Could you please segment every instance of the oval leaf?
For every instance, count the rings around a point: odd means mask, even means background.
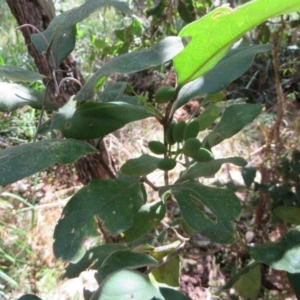
[[[129,104],[122,102],[115,102],[105,103],[89,102],[81,105],[75,109],[76,101],[71,101],[62,108],[55,115],[52,123],[45,123],[46,130],[52,130],[57,129],[61,131],[65,137],[80,139],[91,139],[100,138],[121,128],[125,125],[131,122],[147,118],[153,115],[151,111],[147,110],[147,108]],[[44,132],[44,126],[40,129]]]
[[[68,164],[77,161],[82,156],[92,153],[99,152],[89,144],[81,141],[69,139],[54,139],[52,140],[46,140],[25,144],[4,149],[0,151],[0,185],[3,185],[14,182],[35,173],[43,170],[56,163]]]
[[[159,290],[152,285],[149,279],[140,273],[135,271],[129,270],[122,270],[116,272],[105,279],[97,291],[93,295],[90,300],[124,300],[128,294],[133,299],[137,299],[150,300],[154,299],[159,300],[164,300],[164,297],[160,294]]]
[[[30,82],[44,79],[46,77],[36,72],[30,71],[20,67],[14,66],[0,66],[0,77],[2,77],[15,81]]]
[[[247,125],[251,123],[260,113],[262,109],[262,105],[258,104],[238,104],[236,105],[232,105],[225,109],[220,121],[203,141],[203,144],[210,148],[218,144],[224,140],[231,137],[237,133],[241,130]]]
[[[104,245],[98,246],[88,250],[82,258],[76,263],[71,263],[66,267],[65,272],[63,276],[63,278],[75,278],[79,276],[81,272],[88,270],[86,269],[91,269],[96,270],[101,267],[102,263],[107,259],[107,257],[117,251],[129,249],[123,245],[119,244],[106,244]]]
[[[274,215],[278,217],[285,222],[289,222],[288,223],[300,225],[300,207],[290,206],[278,206],[280,207],[276,207],[272,212]]]
[[[139,182],[132,182],[117,180],[94,180],[88,185],[79,190],[71,199],[65,207],[62,213],[62,216],[55,229],[54,236],[55,241],[53,246],[55,256],[67,261],[76,262],[80,260],[85,253],[84,244],[87,238],[95,236],[96,222],[94,217],[99,218],[105,229],[109,231],[112,235],[116,235],[127,230],[132,224],[132,220],[133,216],[144,203],[144,196],[140,186]]]
[[[204,163],[196,163],[190,166],[189,168],[182,172],[179,178],[176,182],[181,182],[201,177],[210,177],[217,173],[221,167],[223,163],[230,163],[239,166],[244,166],[248,163],[247,162],[246,160],[240,157],[229,157],[231,158],[219,159],[214,160]]]
[[[161,41],[157,44],[148,49],[143,50],[124,54],[114,58],[107,63],[100,69],[90,78],[79,92],[74,99],[78,101],[85,101],[89,100],[93,97],[95,89],[99,80],[106,75],[113,73],[122,73],[120,74],[132,73],[147,69],[152,66],[160,65],[170,60],[182,50],[183,46],[181,38],[177,37],[167,37]]]
[[[156,169],[158,164],[161,160],[161,158],[154,157],[147,154],[144,154],[139,157],[134,159],[130,159],[126,161],[126,163],[122,165],[120,171],[124,174],[132,176],[141,176],[146,175],[152,172]]]
[[[182,215],[188,225],[193,229],[209,239],[217,243],[235,243],[235,231],[234,222],[239,216],[241,212],[240,202],[236,195],[231,190],[208,187],[196,182],[185,182],[187,183],[176,184],[172,186],[161,188],[159,192],[171,192],[177,201]]]
[[[102,265],[99,269],[95,277],[99,284],[108,276],[114,272],[125,268],[134,269],[146,266],[153,266],[157,265],[157,261],[154,258],[147,254],[141,253],[132,252],[128,250],[124,250],[122,251],[118,251],[113,253],[104,261]]]
[[[283,270],[293,274],[300,273],[300,227],[298,226],[295,230],[291,230],[283,237],[281,241],[273,243],[269,243],[261,245],[251,245],[247,247],[249,253],[255,261],[260,262],[266,264],[275,269],[279,270]]]
[[[18,84],[14,84],[10,83],[0,82],[0,91],[1,89],[0,98],[0,111],[9,112],[17,109],[26,105],[28,105],[36,109],[40,109],[44,106],[46,110],[58,110],[58,105],[50,101],[47,96],[44,104],[44,92],[40,91],[36,91]]]
[[[142,206],[137,213],[133,216],[133,224],[124,234],[124,241],[129,242],[133,241],[145,235],[151,231],[155,226],[157,226],[164,217],[166,212],[166,208],[164,203],[160,200],[154,202],[148,203]]]
[[[273,17],[290,12],[300,11],[300,5],[298,0],[293,0],[286,2],[278,1],[260,0],[258,1],[251,1],[233,10],[228,7],[220,7],[214,10],[200,19],[185,26],[179,34],[182,37],[191,37],[192,39],[182,52],[174,58],[174,65],[178,78],[178,82],[179,86],[184,84],[197,78],[212,68],[226,53],[234,42],[242,35],[256,26]]]

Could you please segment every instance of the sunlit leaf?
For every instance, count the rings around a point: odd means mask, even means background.
[[[284,2],[280,1],[259,0],[255,1],[251,1],[233,10],[228,7],[219,7],[206,15],[200,19],[185,26],[179,34],[180,37],[189,37],[191,40],[182,52],[177,55],[174,59],[174,65],[178,78],[178,84],[180,86],[199,77],[211,69],[228,51],[233,43],[240,37],[248,31],[256,26],[273,17],[290,12],[300,11],[300,5],[298,0],[292,0]]]
[[[84,245],[87,238],[95,236],[96,222],[94,217],[98,218],[101,223],[112,235],[116,235],[122,233],[132,226],[132,219],[134,215],[144,203],[144,196],[140,186],[139,182],[132,182],[117,180],[94,180],[77,192],[66,205],[62,213],[62,216],[55,229],[54,238],[54,253],[56,257],[67,261],[76,262],[82,258],[86,251]]]
[[[0,82],[0,91],[1,89],[0,98],[0,111],[9,112],[17,109],[26,105],[30,106],[37,109],[41,109],[44,106],[46,110],[57,110],[59,106],[55,103],[50,101],[47,96],[44,104],[44,92],[40,91],[36,91],[18,84],[8,83],[4,82]]]
[[[69,139],[55,139],[51,140],[44,140],[32,143],[29,143],[0,150],[0,185],[3,185],[14,182],[30,175],[43,170],[56,163],[68,164],[77,161],[80,157],[88,154],[97,152],[97,150],[89,144],[81,141]]]
[[[193,229],[202,235],[215,242],[220,243],[226,243],[230,244],[235,242],[235,234],[236,230],[234,226],[234,220],[238,219],[241,211],[240,201],[231,190],[227,189],[214,188],[202,185],[197,182],[185,182],[166,187],[160,189],[160,193],[167,192],[172,193],[179,205],[180,211],[187,224]]]
[[[263,245],[250,245],[247,247],[249,253],[255,261],[260,262],[266,264],[275,269],[279,270],[283,270],[293,274],[300,273],[300,227],[289,231],[279,242],[262,244]]]

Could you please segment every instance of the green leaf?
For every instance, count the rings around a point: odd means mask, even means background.
[[[61,131],[65,137],[80,139],[91,139],[100,138],[119,129],[125,125],[131,122],[147,118],[154,115],[147,108],[129,104],[122,102],[111,102],[107,103],[89,102],[81,105],[75,109],[76,103],[75,101],[70,101],[55,114],[52,122],[46,122],[41,128],[41,132],[57,129]]]
[[[156,157],[148,155],[149,154],[144,154],[139,157],[134,159],[130,159],[126,161],[126,163],[122,165],[120,171],[124,174],[132,176],[141,176],[146,175],[152,172],[156,169],[158,164],[161,160],[161,158]]]
[[[247,125],[251,123],[259,114],[261,112],[262,106],[259,104],[238,104],[236,105],[232,105],[225,109],[225,110],[220,121],[203,141],[202,143],[210,148],[218,144],[224,140],[231,137],[237,133],[241,130]]]
[[[292,273],[287,273],[288,278],[290,283],[294,290],[296,298],[299,299],[300,299],[300,284],[299,286],[300,278],[300,273],[290,274]]]
[[[210,104],[200,116],[195,119],[198,121],[200,129],[198,130],[201,131],[202,131],[208,128],[219,116],[222,110],[221,108],[213,104]]]
[[[232,288],[237,281],[243,276],[250,272],[251,270],[259,265],[260,267],[260,263],[252,261],[245,267],[232,276],[231,278],[222,289],[224,290],[228,290]]]
[[[300,11],[300,5],[298,0],[292,0],[287,2],[262,0],[252,1],[233,10],[228,7],[219,7],[206,15],[200,19],[185,26],[179,34],[182,37],[191,37],[192,39],[181,53],[174,58],[174,67],[178,77],[178,85],[180,86],[199,77],[211,69],[226,53],[237,39],[256,26],[273,17],[290,12]]]
[[[2,77],[6,78],[10,80],[17,81],[30,82],[44,79],[46,77],[36,72],[30,71],[20,67],[14,66],[0,66],[0,77]]]
[[[124,250],[120,251],[117,251],[113,253],[104,261],[102,265],[99,269],[95,277],[99,284],[108,276],[114,272],[126,268],[130,269],[134,269],[146,266],[156,266],[157,262],[154,258],[147,254],[141,253],[132,252],[128,250]]]
[[[257,53],[264,52],[271,50],[272,46],[270,45],[255,45],[251,46],[245,46],[239,47],[235,49],[231,49],[218,64],[202,76],[195,80],[184,85],[180,91],[175,104],[177,109],[178,108],[186,104],[191,99],[201,95],[210,94],[214,94],[219,92],[223,90],[226,86],[246,72],[250,66],[252,62],[254,57]]]
[[[165,284],[172,287],[179,287],[180,267],[180,260],[178,255],[173,258],[165,263],[156,268],[152,271],[152,274],[155,279],[155,281],[161,284]]]
[[[36,109],[41,109],[43,105],[44,97],[44,92],[40,91],[36,91],[18,84],[14,84],[10,83],[0,82],[0,91],[1,89],[0,98],[0,111],[9,112],[17,109],[26,105],[28,105]],[[50,101],[48,97],[46,97],[45,106],[45,110],[57,110],[59,106],[55,103]]]
[[[42,300],[42,299],[33,294],[28,294],[24,295],[17,299],[20,300]]]
[[[234,285],[234,287],[237,292],[242,298],[252,300],[256,300],[259,294],[261,287],[261,280],[262,276],[261,272],[261,268],[260,263],[252,268],[251,267],[247,273],[240,276],[240,277]]]
[[[293,274],[300,272],[300,228],[299,226],[295,229],[290,231],[283,237],[281,241],[273,243],[268,243],[261,245],[251,245],[247,247],[249,253],[255,261],[260,262],[266,264],[275,269],[279,270],[283,270]]]
[[[235,242],[235,232],[236,232],[233,221],[239,218],[241,211],[240,201],[232,191],[227,189],[214,188],[202,185],[197,182],[185,182],[166,187],[160,188],[160,193],[169,192],[173,194],[179,206],[182,216],[190,227],[202,235],[213,241],[213,242],[230,244]]]
[[[33,34],[31,37],[32,41],[39,53],[46,52],[51,43],[51,49],[53,56],[50,54],[50,58],[56,58],[52,63],[57,68],[61,63],[74,49],[76,40],[76,24],[87,18],[92,13],[104,6],[109,5],[122,12],[130,14],[131,12],[127,4],[123,1],[105,0],[89,0],[80,6],[61,14],[53,19],[47,29],[40,34]]]
[[[100,95],[99,100],[102,102],[112,102],[119,101],[126,87],[127,83],[125,82],[116,82],[107,86],[104,90]]]
[[[239,166],[244,166],[248,163],[247,162],[246,160],[240,157],[229,157],[231,158],[218,159],[214,160],[204,163],[196,163],[192,164],[189,168],[182,172],[178,180],[176,181],[177,183],[189,180],[192,180],[199,177],[210,177],[217,173],[221,167],[223,163],[230,163]]]
[[[154,202],[148,203],[142,206],[137,213],[133,216],[133,224],[124,234],[124,241],[129,242],[133,241],[145,235],[150,232],[153,228],[157,226],[164,217],[166,212],[166,208],[164,203],[160,200]]]
[[[276,207],[272,212],[274,215],[278,217],[285,222],[289,223],[294,224],[300,225],[300,207],[290,206],[278,206],[280,207]]]
[[[142,49],[144,50],[124,54],[119,56],[112,59],[107,63],[92,76],[86,83],[76,96],[75,95],[75,100],[80,101],[85,101],[89,100],[93,97],[94,93],[94,89],[98,87],[97,85],[100,79],[106,75],[113,73],[120,73],[124,74],[137,72],[142,70],[147,69],[152,66],[160,65],[170,60],[183,49],[182,39],[178,37],[167,37],[161,41],[157,44],[148,49]]]
[[[160,291],[163,296],[165,300],[173,299],[174,300],[190,300],[192,299],[188,297],[178,291],[177,291],[173,289],[164,287],[160,287]]]
[[[100,286],[98,290],[94,293],[90,300],[124,300],[130,294],[131,299],[144,300],[165,300],[163,296],[160,293],[158,289],[153,286],[148,278],[140,273],[135,271],[125,269],[116,272],[106,278]]]
[[[32,143],[25,144],[4,149],[0,151],[0,185],[3,185],[14,182],[35,173],[43,170],[56,163],[68,164],[77,161],[82,156],[92,153],[99,152],[95,148],[85,142],[69,139],[55,139],[51,140],[44,140]]]
[[[75,278],[79,276],[81,272],[82,272],[88,269],[92,269],[96,270],[101,267],[103,263],[107,258],[109,256],[115,252],[120,250],[124,250],[129,249],[123,245],[119,244],[106,244],[104,245],[98,246],[88,250],[80,260],[76,263],[71,263],[66,267],[65,272],[63,276],[63,278]]]
[[[178,3],[177,10],[180,16],[185,23],[189,23],[194,21],[196,19],[195,8],[192,0],[179,0]]]
[[[242,176],[244,181],[247,188],[250,188],[251,185],[254,181],[256,174],[256,168],[252,167],[244,167],[242,170]]]
[[[116,235],[122,233],[132,226],[132,219],[134,215],[144,203],[144,197],[139,182],[130,182],[118,180],[94,180],[77,192],[66,205],[62,213],[62,216],[55,229],[54,238],[54,253],[57,258],[61,258],[66,261],[76,262],[80,260],[85,253],[84,244],[85,240],[90,237],[95,235],[95,227],[96,225],[94,217],[99,218],[103,225],[112,235]]]

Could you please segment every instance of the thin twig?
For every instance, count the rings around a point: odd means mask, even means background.
[[[144,177],[141,177],[141,181],[149,185],[154,191],[158,191],[158,187],[156,187],[146,176],[142,176]]]

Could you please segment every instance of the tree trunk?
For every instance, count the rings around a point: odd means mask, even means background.
[[[41,31],[45,30],[55,16],[55,8],[52,0],[5,0],[19,25],[25,40],[30,55],[32,56],[40,74],[45,75],[44,83],[47,87],[47,92],[52,100],[60,106],[66,103],[69,97],[75,94],[79,91],[80,87],[77,83],[71,80],[65,81],[61,91],[57,94],[57,85],[65,78],[75,78],[82,84],[85,82],[73,56],[69,55],[61,64],[59,68],[61,72],[56,72],[55,76],[57,83],[55,83],[53,73],[54,71],[48,62],[44,54],[38,52],[31,41],[31,35],[37,32],[34,27]],[[94,179],[103,178],[107,179],[114,177],[114,169],[109,154],[106,149],[104,140],[101,140],[96,146],[100,153],[96,155],[90,155],[82,158],[75,164],[79,179],[85,184]],[[28,27],[28,24],[33,25]]]

